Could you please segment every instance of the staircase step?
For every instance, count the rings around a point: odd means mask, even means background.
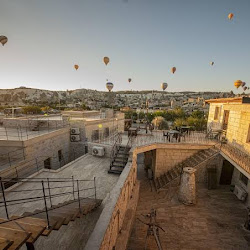
[[[5,238],[1,238],[0,236],[0,249],[6,250],[7,249],[15,242],[13,241],[11,241]]]
[[[112,166],[115,167],[123,167],[124,168],[126,164],[127,163],[121,162],[117,162],[116,160],[114,161]]]
[[[49,216],[57,216],[65,218],[63,222],[63,225],[68,225],[68,224],[71,220],[72,217],[71,214],[64,213],[57,210],[57,209],[53,209],[48,211]],[[40,213],[44,215],[46,215],[45,210],[36,210],[33,212],[37,213]]]
[[[37,225],[42,227],[46,227],[46,228],[42,233],[43,236],[48,236],[50,234],[57,222],[58,221],[56,221],[52,219],[50,221],[50,228],[47,228],[47,222],[46,220],[32,217],[24,217],[26,218],[22,218],[14,221],[18,222]],[[13,215],[12,217],[11,215],[11,219],[16,219],[20,217],[20,216]]]
[[[0,238],[6,239],[8,241],[13,242],[10,247],[12,249],[19,249],[28,239],[31,235],[31,233],[30,232],[26,232],[19,230],[2,227],[0,225]]]
[[[58,207],[60,208],[56,208],[56,211],[69,214],[71,215],[71,221],[73,221],[78,217],[80,217],[79,208],[79,206],[77,209],[73,209],[62,207]]]
[[[28,243],[33,244],[41,234],[42,234],[46,227],[44,226],[40,226],[33,224],[29,224],[16,221],[10,221],[0,218],[0,223],[2,222],[6,222],[7,223],[0,224],[0,228],[1,227],[13,229],[19,230],[32,233],[31,234],[31,235],[27,241]]]
[[[52,217],[49,213],[49,223],[52,220],[56,221],[56,223],[53,229],[54,230],[59,230],[62,225],[63,225],[65,218],[66,217],[56,216],[53,215]],[[26,216],[42,219],[46,220],[47,218],[46,219],[46,215],[45,213],[37,214],[33,214],[28,212],[24,212],[22,216]]]
[[[123,172],[120,170],[114,170],[111,169],[107,171],[109,172],[107,173],[120,174]]]

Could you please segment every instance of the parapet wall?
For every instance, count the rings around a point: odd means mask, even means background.
[[[121,229],[127,209],[128,204],[132,196],[136,180],[137,173],[136,154],[133,158],[133,163],[129,162],[124,169],[118,181],[112,191],[110,192],[109,197],[104,200],[103,203],[104,208],[96,225],[94,230],[91,235],[87,244],[85,247],[86,250],[110,250],[114,249],[119,234]]]

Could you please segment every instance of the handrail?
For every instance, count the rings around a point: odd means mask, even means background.
[[[21,183],[33,183],[42,184],[40,188],[35,188],[28,190],[29,189],[21,190],[6,190],[4,186],[4,182],[9,182],[9,180],[5,180],[0,177],[0,192],[1,190],[0,199],[2,196],[2,200],[0,200],[0,208],[5,207],[6,216],[9,222],[9,213],[8,208],[11,206],[16,206],[20,204],[23,204],[40,201],[41,202],[44,200],[45,211],[47,215],[47,222],[49,227],[49,223],[48,214],[49,208],[48,204],[50,204],[51,209],[52,208],[53,198],[64,196],[69,197],[64,201],[73,201],[71,200],[78,201],[80,205],[80,199],[88,198],[89,197],[94,197],[96,201],[96,182],[95,178],[87,180],[86,179],[78,180],[74,179],[73,176],[70,178],[22,178]],[[14,198],[8,197],[8,194],[20,192],[25,192],[29,192],[28,191],[32,192],[31,194],[27,193],[26,197],[20,198]],[[53,183],[63,183],[62,187],[57,185],[54,187],[49,185]],[[34,190],[38,192],[38,196],[31,196]],[[80,192],[86,193],[85,197],[80,196]],[[88,185],[80,187],[79,183],[86,184]],[[78,194],[78,198],[75,198],[75,193]],[[72,182],[72,185],[69,185],[68,182]],[[69,199],[73,194],[73,198]],[[53,193],[50,191],[54,191]]]
[[[114,159],[118,151],[122,141],[122,137],[120,132],[119,134],[118,132],[117,137],[112,148],[110,156],[110,167],[112,166]]]

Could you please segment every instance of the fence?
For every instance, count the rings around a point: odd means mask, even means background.
[[[46,212],[47,222],[48,228],[50,225],[50,220],[48,212],[49,210],[53,210],[57,204],[62,202],[69,201],[78,201],[79,205],[79,209],[81,209],[81,200],[93,197],[92,198],[96,199],[96,183],[95,178],[91,180],[75,180],[73,176],[70,178],[18,178],[18,182],[25,185],[21,185],[21,189],[17,189],[5,190],[5,186],[6,182],[11,182],[11,179],[4,178],[0,178],[0,188],[1,192],[0,209],[1,216],[5,215],[8,221],[0,222],[0,225],[9,221],[16,220],[14,219],[10,219],[12,215],[16,214],[16,210],[19,213],[28,212],[27,209],[31,210],[32,214],[38,214],[42,212]],[[40,212],[35,211],[35,209],[40,209],[43,208]],[[19,219],[27,216],[18,216]],[[28,206],[24,204],[29,204]]]
[[[40,135],[55,131],[61,128],[67,127],[69,126],[69,122],[64,120],[51,120],[45,118],[41,118],[37,119],[33,118],[34,119],[20,120],[16,120],[14,119],[4,123],[4,124],[0,129],[0,140],[6,140],[21,141],[30,139]]]
[[[45,163],[49,164],[46,160],[50,159],[50,167],[57,166],[56,169],[60,168],[65,165],[83,155],[84,154],[80,152],[73,149],[72,150],[66,151],[62,151],[60,157],[59,155],[51,157],[47,156],[40,156],[29,160],[25,160],[20,162],[14,166],[13,162],[9,162],[10,166],[5,168],[6,169],[1,170],[0,175],[3,178],[7,178],[13,180],[10,182],[5,182],[6,187],[13,185],[13,183],[16,183],[19,178],[26,178],[44,168],[51,168]],[[25,155],[23,155],[24,159],[25,159]]]

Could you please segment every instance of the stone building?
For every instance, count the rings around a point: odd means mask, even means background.
[[[227,142],[221,146],[222,154],[225,158],[223,168],[222,166],[221,184],[230,184],[234,185],[242,191],[248,193],[247,203],[250,204],[250,200],[249,196],[250,192],[250,97],[238,97],[236,98],[230,98],[212,99],[205,102],[210,104],[208,120],[208,128],[215,133],[221,132],[225,142]]]

